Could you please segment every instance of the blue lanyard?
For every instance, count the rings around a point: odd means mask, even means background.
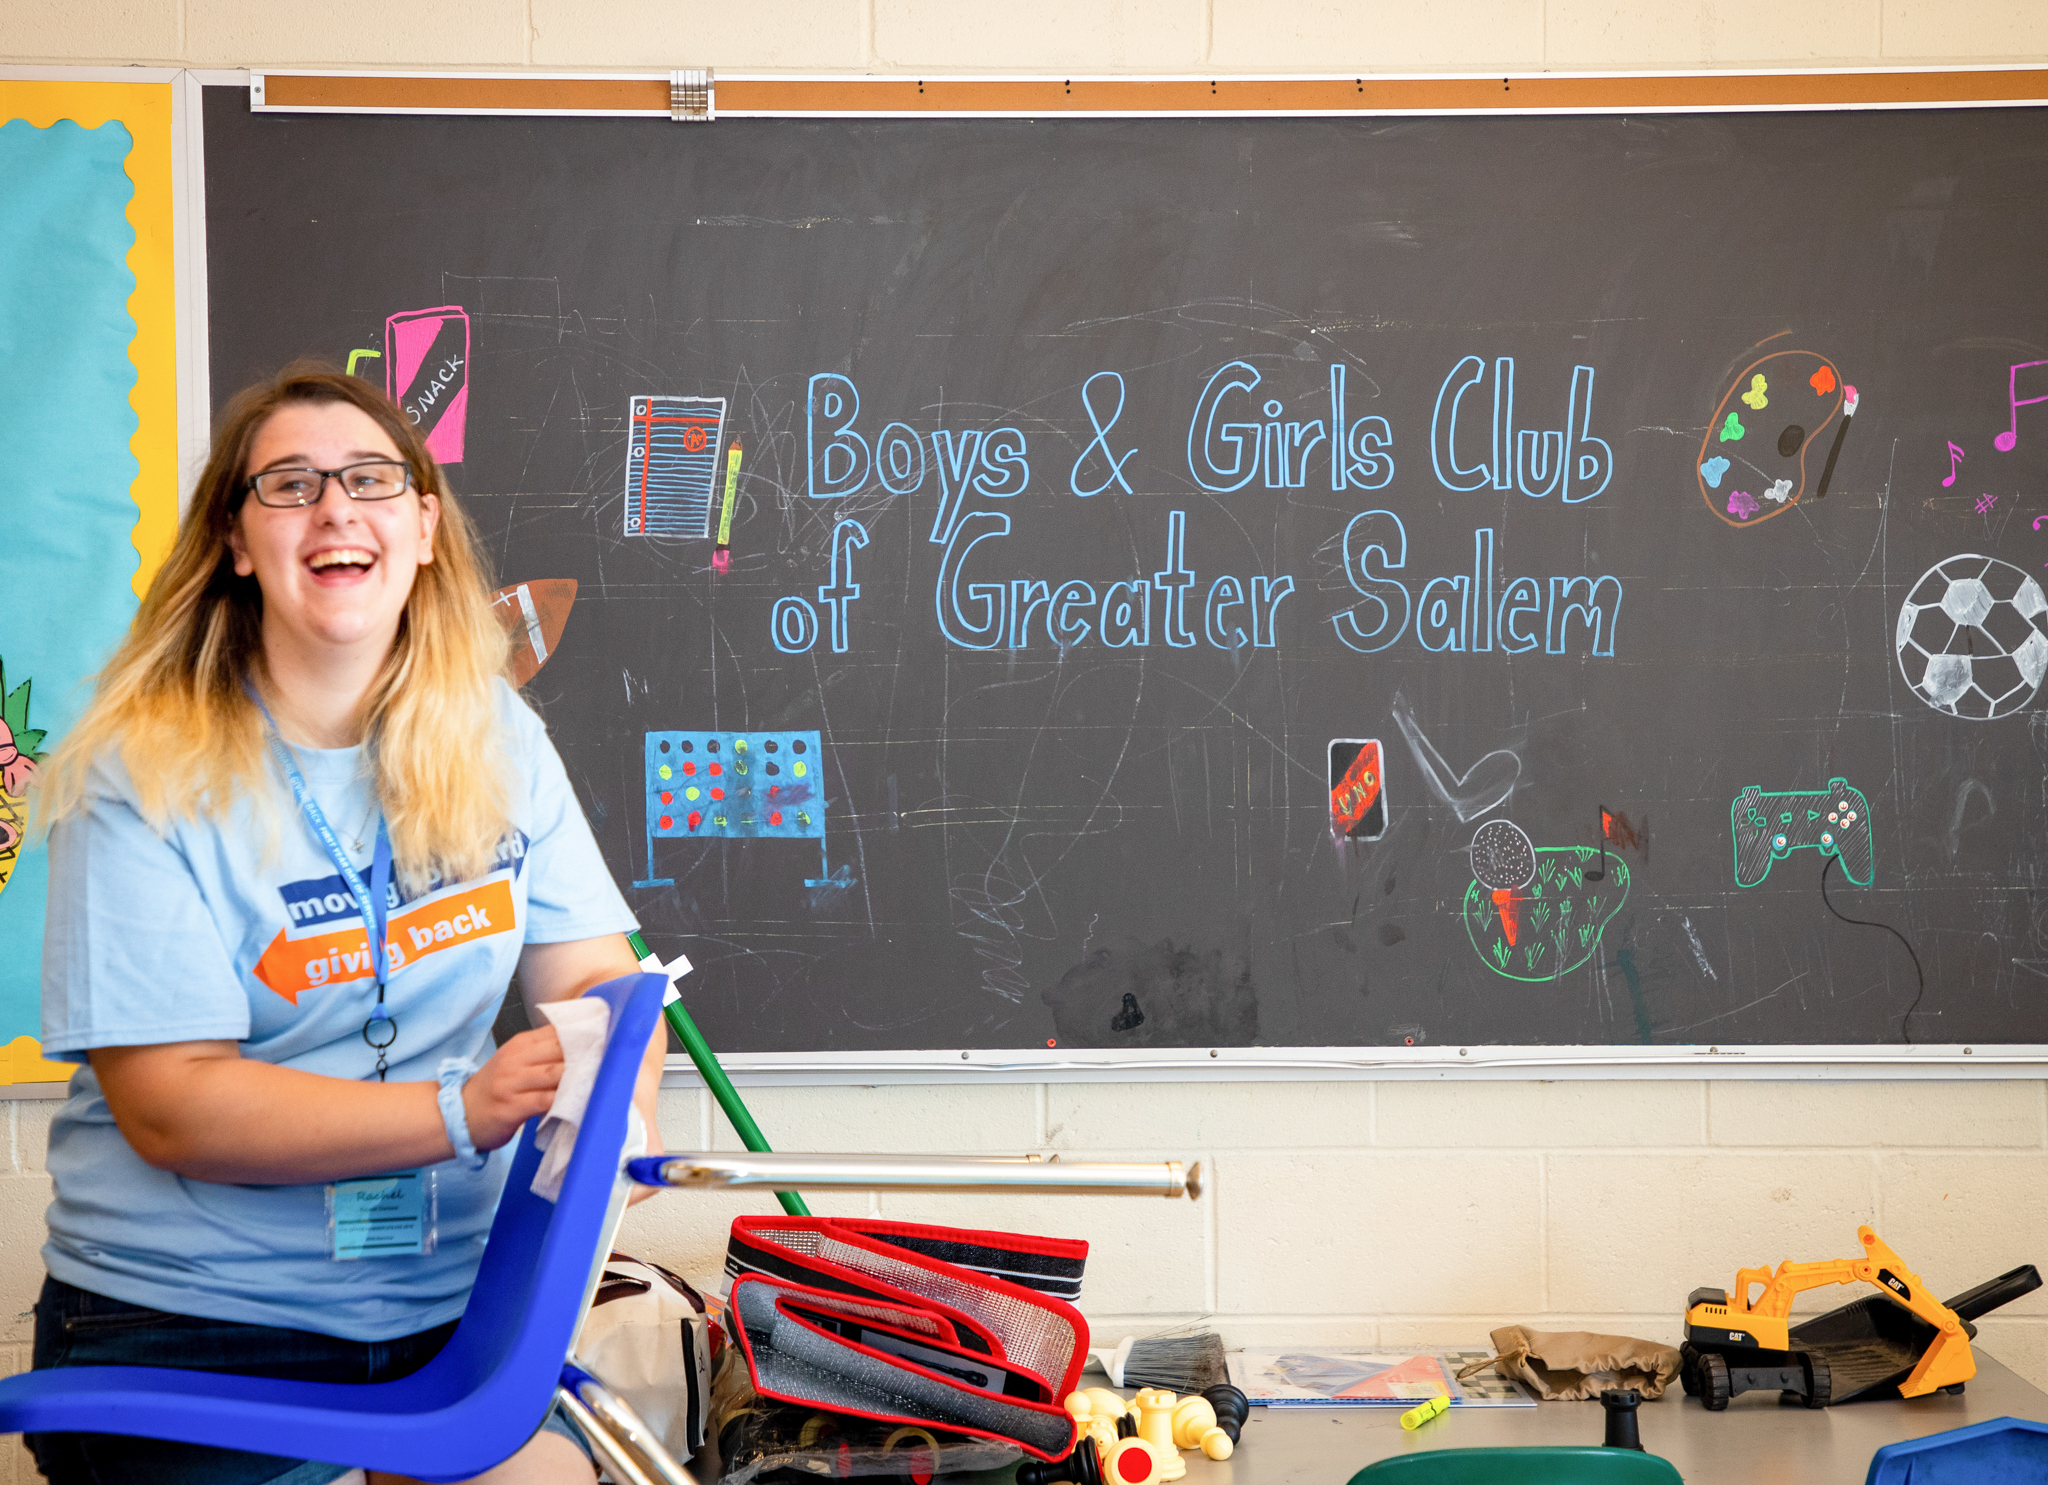
[[[371,959],[375,979],[376,1001],[362,1032],[365,1041],[377,1054],[377,1075],[384,1082],[388,1068],[386,1051],[396,1040],[397,1024],[385,1005],[388,970],[387,925],[391,851],[386,825],[380,811],[370,879],[367,888],[303,779],[269,711],[252,686],[246,688],[267,723],[267,739],[285,774],[301,811],[355,898],[369,934]],[[373,1027],[383,1035],[382,1041],[372,1035]]]

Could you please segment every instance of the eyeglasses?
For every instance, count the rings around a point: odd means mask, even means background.
[[[245,486],[263,506],[285,508],[318,504],[329,478],[337,481],[346,497],[360,502],[391,499],[407,491],[411,482],[410,468],[402,462],[367,461],[332,470],[305,468],[268,469],[248,478]]]

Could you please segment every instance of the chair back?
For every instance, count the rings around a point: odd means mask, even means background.
[[[1348,1485],[1500,1485],[1500,1481],[1520,1485],[1682,1485],[1682,1477],[1667,1459],[1635,1450],[1600,1446],[1519,1446],[1511,1447],[1426,1450],[1380,1460],[1353,1474]]]
[[[533,1142],[541,1119],[530,1120],[522,1132],[467,1308],[449,1343],[413,1380],[452,1399],[487,1393],[511,1415],[540,1420],[574,1341],[631,1185],[619,1169],[637,1077],[660,1010],[666,978],[639,972],[612,980],[587,993],[604,1000],[612,1011],[605,1050],[558,1200],[552,1203],[530,1190],[543,1153]]]
[[[550,1203],[529,1189],[540,1162],[534,1119],[523,1131],[467,1308],[449,1344],[421,1370],[399,1380],[361,1384],[313,1382],[159,1367],[57,1367],[0,1379],[0,1432],[109,1432],[312,1459],[442,1481],[470,1479],[513,1454],[540,1424],[550,1405],[630,1186],[619,1161],[639,1069],[660,1009],[666,977],[643,973],[621,977],[591,991],[611,1008],[608,1039],[557,1203]]]

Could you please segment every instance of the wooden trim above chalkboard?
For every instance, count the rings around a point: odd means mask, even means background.
[[[2048,1074],[2048,1047],[2036,1045],[1695,1045],[1547,1046],[1283,1047],[931,1051],[720,1054],[720,1063],[735,1082],[744,1086],[907,1085],[1105,1082],[1458,1081],[1588,1079],[1743,1081],[1881,1081],[2038,1079]],[[665,1064],[663,1087],[701,1087],[698,1075],[686,1055],[672,1054]]]
[[[2048,101],[2048,67],[1978,67],[1937,70],[1785,71],[1301,77],[964,76],[717,74],[715,115],[726,117],[895,117],[1312,116],[1502,113],[1614,113],[2037,105]],[[250,73],[252,108],[267,112],[421,113],[531,116],[671,116],[669,74],[264,72]]]

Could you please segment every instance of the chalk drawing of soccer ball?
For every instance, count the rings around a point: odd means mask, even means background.
[[[1922,576],[1902,606],[1896,632],[1896,647],[1902,674],[1918,696],[1936,710],[1964,719],[1991,720],[2027,707],[2048,671],[2048,597],[2034,577],[2008,562],[1972,553],[1947,558]]]

